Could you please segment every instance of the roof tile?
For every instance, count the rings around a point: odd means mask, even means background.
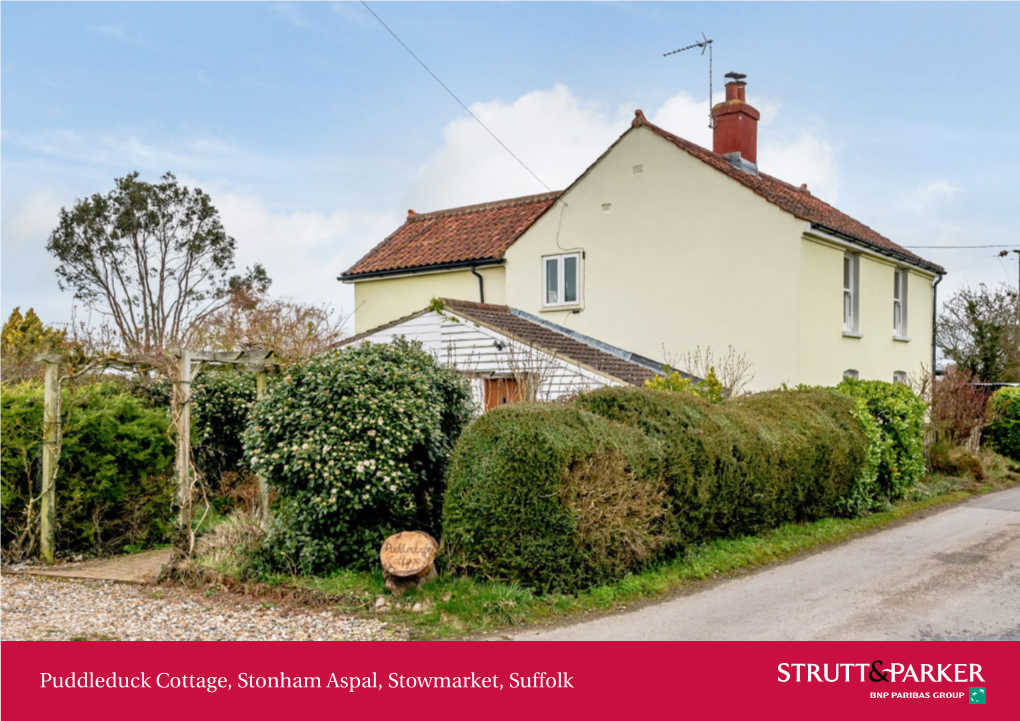
[[[410,213],[404,224],[342,275],[346,278],[372,273],[441,265],[451,263],[501,259],[507,248],[555,202],[561,193],[554,192],[428,213]]]

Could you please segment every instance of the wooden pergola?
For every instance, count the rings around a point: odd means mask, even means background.
[[[272,351],[255,350],[245,351],[199,351],[176,349],[166,353],[176,361],[177,371],[171,403],[171,415],[177,430],[175,472],[177,486],[178,530],[190,533],[192,520],[193,471],[191,453],[191,418],[192,384],[203,371],[238,370],[256,373],[257,400],[265,398],[268,374],[277,371],[281,364]],[[54,559],[55,517],[55,482],[59,451],[60,427],[60,394],[61,370],[68,360],[65,354],[41,354],[35,359],[45,364],[42,472],[42,492],[40,500],[40,556],[44,562],[52,563]],[[115,367],[134,370],[151,368],[153,364],[125,357],[113,357],[101,360],[91,367]],[[264,477],[258,474],[257,479],[260,511],[265,518],[268,514],[268,487]]]

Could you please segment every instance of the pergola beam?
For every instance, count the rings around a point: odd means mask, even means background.
[[[177,484],[178,528],[190,538],[192,518],[191,416],[192,384],[201,372],[233,368],[256,373],[257,399],[265,398],[268,373],[276,372],[281,364],[272,351],[259,350],[239,351],[195,351],[174,348],[166,353],[177,361],[177,377],[172,398],[172,413],[177,429],[175,471]],[[43,469],[42,494],[40,504],[40,554],[43,561],[49,563],[54,560],[55,543],[55,483],[60,435],[60,373],[69,358],[64,354],[39,354],[35,360],[46,364],[44,390]],[[154,368],[153,363],[120,356],[111,356],[95,362],[97,366],[136,370]],[[259,475],[257,479],[260,508],[263,518],[268,518],[268,488],[265,478]]]

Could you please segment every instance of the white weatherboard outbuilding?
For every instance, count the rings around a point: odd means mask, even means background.
[[[433,302],[431,307],[345,340],[344,346],[365,342],[388,343],[398,337],[418,342],[442,364],[455,368],[471,380],[473,398],[481,409],[488,410],[498,405],[524,399],[555,400],[583,391],[605,386],[641,385],[663,370],[663,364],[598,341],[508,306],[444,299]]]

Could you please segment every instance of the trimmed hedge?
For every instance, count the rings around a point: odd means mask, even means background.
[[[62,447],[56,483],[56,548],[59,553],[107,553],[147,547],[167,541],[173,525],[173,444],[168,434],[169,418],[165,411],[150,408],[116,383],[103,383],[75,393],[64,392],[65,414]],[[2,535],[4,552],[20,558],[31,550],[22,544],[28,500],[41,492],[41,449],[43,413],[43,391],[41,383],[29,382],[12,386],[4,385],[0,391],[2,410],[2,444],[0,450],[2,473]],[[36,503],[34,523],[38,522],[38,507]]]
[[[663,483],[663,460],[659,447],[637,431],[569,406],[521,403],[499,407],[475,420],[459,440],[450,467],[443,522],[445,552],[451,566],[488,577],[511,579],[538,590],[572,592],[617,579],[656,557],[665,545],[665,523],[668,515]]]
[[[994,392],[989,400],[989,411],[995,419],[986,430],[985,437],[990,446],[997,452],[1014,460],[1020,461],[1020,387],[1003,387]]]
[[[845,379],[836,389],[841,393],[862,400],[880,428],[880,455],[876,483],[876,497],[881,500],[897,500],[918,482],[925,472],[923,442],[926,405],[907,385],[870,380]]]
[[[662,445],[672,511],[672,537],[676,548],[715,537],[751,534],[789,521],[805,521],[837,514],[869,456],[865,432],[853,416],[854,402],[828,390],[772,391],[713,405],[687,395],[626,388],[607,388],[580,395],[577,405],[605,418],[637,428]]]
[[[519,404],[498,409],[477,419],[459,440],[452,462],[444,518],[445,540],[454,566],[487,576],[518,581],[537,590],[571,592],[615,580],[655,559],[675,554],[688,545],[716,537],[750,534],[790,521],[806,521],[837,514],[869,461],[869,438],[855,417],[857,402],[831,390],[778,391],[713,405],[691,395],[631,388],[607,388],[581,394],[572,407]],[[618,540],[595,546],[588,540],[595,535]],[[597,466],[602,473],[586,473]]]

